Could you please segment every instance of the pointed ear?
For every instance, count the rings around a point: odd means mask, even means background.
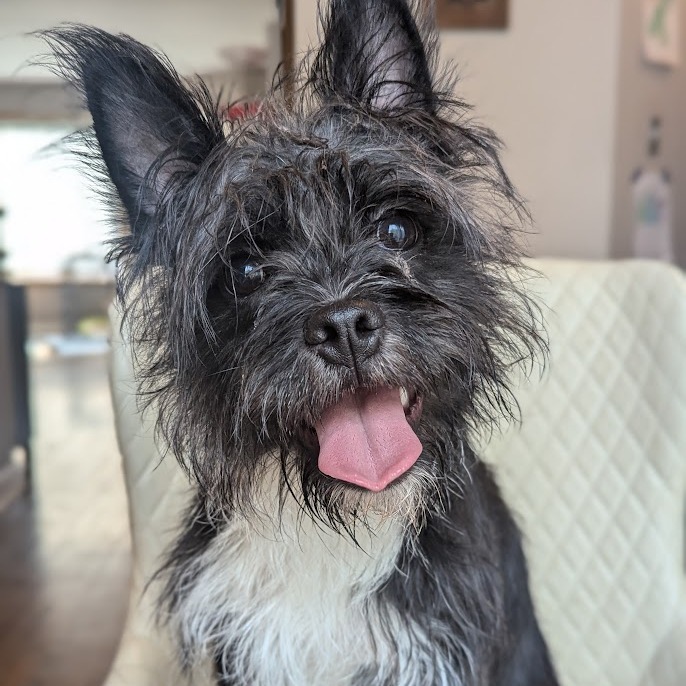
[[[133,233],[140,232],[153,215],[161,195],[175,176],[191,173],[218,143],[223,142],[222,127],[211,98],[204,84],[192,87],[185,84],[165,57],[124,35],[115,35],[90,27],[79,25],[67,25],[41,34],[51,48],[56,60],[55,71],[74,85],[81,93],[92,116],[94,131],[103,161],[128,214]]]
[[[364,104],[380,110],[390,110],[407,107],[422,107],[429,110],[434,110],[431,66],[436,40],[433,30],[424,41],[415,17],[415,12],[428,25],[426,15],[427,9],[421,9],[418,2],[403,0],[331,0],[328,14],[321,19],[324,35],[324,41],[313,63],[312,82],[323,91],[326,99],[341,99]]]

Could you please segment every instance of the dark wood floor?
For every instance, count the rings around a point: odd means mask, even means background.
[[[35,424],[34,441],[34,488],[32,496],[17,500],[0,514],[0,686],[101,686],[116,649],[125,616],[130,559],[125,495],[116,446],[107,384],[105,360],[98,357],[32,364],[33,411]]]

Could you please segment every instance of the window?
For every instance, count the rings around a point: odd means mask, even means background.
[[[0,204],[5,211],[0,230],[0,241],[8,254],[5,266],[10,276],[17,280],[37,278],[58,278],[77,256],[92,256],[96,265],[102,264],[102,275],[107,273],[103,260],[106,250],[103,243],[109,233],[102,201],[97,198],[74,157],[54,147],[69,130],[59,128],[16,126],[0,128]]]

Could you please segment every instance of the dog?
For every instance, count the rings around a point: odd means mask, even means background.
[[[522,288],[522,258],[518,233],[527,220],[525,207],[502,167],[496,135],[471,121],[468,106],[455,98],[451,71],[437,68],[437,34],[424,3],[401,0],[333,0],[320,10],[322,41],[296,74],[278,79],[254,116],[227,124],[204,82],[183,80],[165,57],[129,37],[71,24],[45,32],[56,70],[77,88],[93,118],[93,130],[84,134],[81,155],[105,189],[116,225],[129,227],[113,238],[111,256],[118,263],[118,292],[134,348],[142,398],[155,408],[160,443],[180,461],[195,486],[194,502],[158,576],[160,622],[176,637],[179,657],[191,681],[208,660],[221,686],[554,686],[558,681],[531,602],[520,534],[489,469],[475,454],[475,433],[518,414],[509,386],[512,370],[544,356],[545,340],[537,307]]]

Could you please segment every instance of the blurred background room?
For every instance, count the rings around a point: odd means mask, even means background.
[[[100,686],[114,655],[127,608],[130,553],[126,505],[107,381],[108,307],[114,295],[114,266],[106,263],[107,215],[75,162],[56,147],[65,135],[89,123],[76,96],[45,68],[27,64],[45,48],[30,32],[67,22],[82,22],[130,35],[165,52],[183,75],[201,74],[217,94],[223,89],[222,107],[237,99],[251,100],[267,89],[279,61],[291,62],[316,39],[316,0],[3,0],[0,4],[0,686]],[[475,106],[474,115],[504,139],[504,165],[528,203],[535,223],[527,241],[531,256],[599,260],[647,257],[686,266],[686,10],[680,1],[640,0],[485,0],[483,14],[467,2],[439,2],[442,57],[460,66],[459,96]]]
[[[0,3],[0,245],[0,492],[0,685],[5,686],[94,686],[103,682],[121,633],[128,595],[130,551],[126,504],[108,388],[106,353],[108,333],[107,308],[114,295],[114,268],[105,261],[108,226],[102,206],[73,159],[56,149],[64,136],[88,123],[76,96],[44,68],[27,64],[46,49],[44,44],[27,33],[66,22],[89,23],[113,32],[125,32],[166,52],[183,75],[202,74],[216,93],[225,90],[224,103],[264,92],[281,57],[278,12],[274,0],[59,0],[10,0]]]

